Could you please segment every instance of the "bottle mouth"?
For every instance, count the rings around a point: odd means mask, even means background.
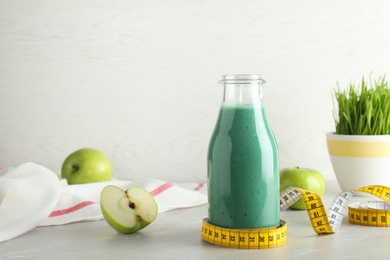
[[[263,77],[259,74],[231,74],[227,75],[223,75],[222,78],[218,83],[223,84],[252,84],[257,83],[262,84],[267,82],[262,78]]]

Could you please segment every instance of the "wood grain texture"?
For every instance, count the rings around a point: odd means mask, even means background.
[[[363,75],[382,75],[390,70],[390,15],[390,3],[384,0],[372,1],[308,1],[304,0],[267,2],[251,0],[237,1],[197,1],[181,0],[159,1],[91,0],[85,1],[5,0],[0,2],[0,165],[7,167],[30,161],[38,162],[58,173],[65,157],[74,150],[87,146],[101,149],[112,159],[116,177],[129,179],[158,178],[170,181],[206,181],[206,155],[208,143],[217,115],[223,89],[216,83],[222,74],[235,73],[261,73],[267,81],[264,87],[264,101],[270,122],[279,143],[281,168],[291,166],[311,167],[320,170],[328,180],[335,178],[326,149],[325,132],[333,130],[332,105],[331,93],[337,82],[344,86],[352,81],[359,81]]]

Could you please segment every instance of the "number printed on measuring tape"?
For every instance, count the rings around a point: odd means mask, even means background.
[[[300,199],[304,201],[309,218],[314,231],[319,234],[333,234],[340,228],[343,218],[347,211],[350,222],[361,225],[383,227],[390,227],[390,188],[385,186],[377,185],[371,185],[340,193],[332,202],[327,212],[320,196],[313,192],[294,187],[290,187],[280,193],[280,210],[284,211]],[[202,239],[210,243],[226,247],[253,249],[259,249],[280,247],[286,243],[287,235],[287,224],[282,219],[279,226],[271,228],[251,229],[236,229],[222,228],[211,224],[206,217],[202,224]],[[354,196],[355,192],[365,192],[383,200],[380,201],[357,202],[349,204],[350,199]]]

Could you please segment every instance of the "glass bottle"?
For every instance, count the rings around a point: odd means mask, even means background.
[[[279,161],[277,144],[268,122],[262,102],[262,86],[265,82],[260,75],[239,74],[237,75],[225,75],[219,83],[224,85],[223,99],[216,124],[208,147],[208,184],[209,220],[211,224],[222,227],[247,229],[271,227],[279,225],[280,220],[279,197]]]

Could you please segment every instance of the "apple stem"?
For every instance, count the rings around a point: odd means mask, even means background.
[[[77,164],[73,165],[72,166],[73,172],[77,172],[79,169],[81,167]]]

